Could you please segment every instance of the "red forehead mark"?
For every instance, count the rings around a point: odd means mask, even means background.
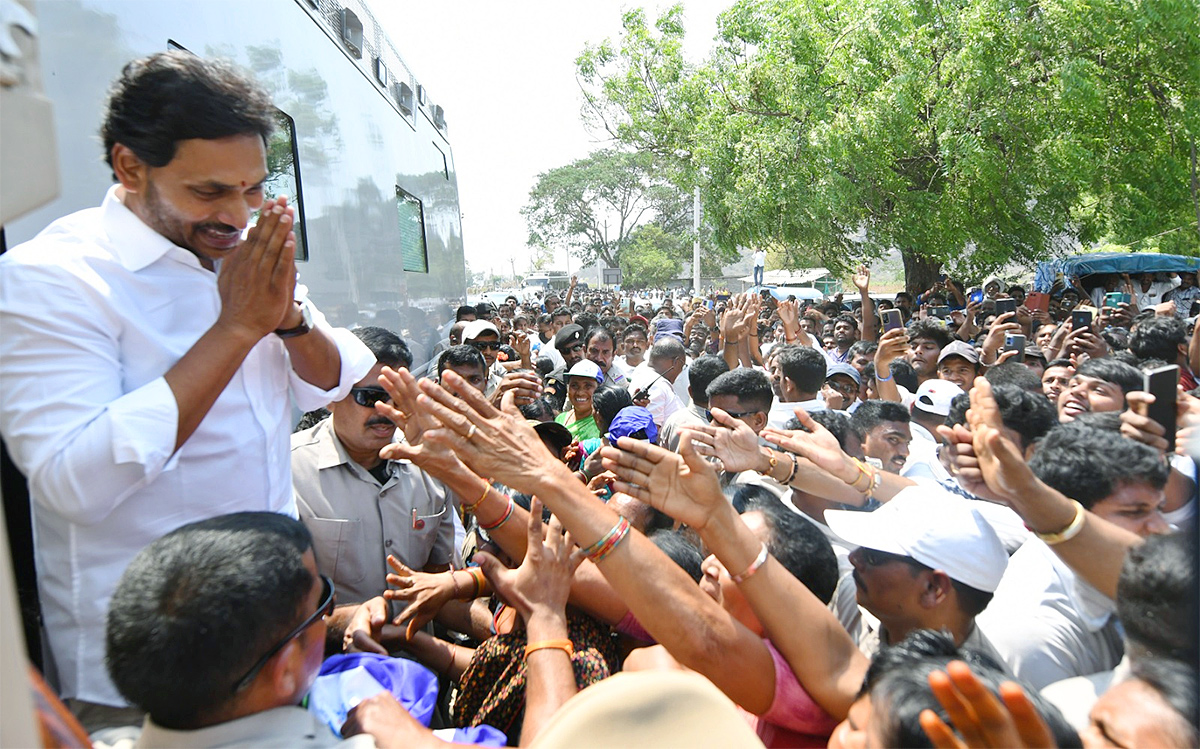
[[[242,180],[241,185],[244,189],[245,188],[247,184],[244,180],[243,182]]]

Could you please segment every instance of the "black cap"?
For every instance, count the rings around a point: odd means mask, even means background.
[[[554,347],[560,351],[566,348],[582,341],[584,336],[584,330],[580,325],[574,324],[570,324],[564,326],[556,335],[554,341]]]

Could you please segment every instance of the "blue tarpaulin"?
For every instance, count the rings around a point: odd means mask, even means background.
[[[1200,258],[1156,253],[1092,253],[1078,255],[1039,263],[1035,272],[1034,286],[1036,291],[1049,292],[1059,272],[1067,276],[1084,277],[1089,275],[1113,273],[1132,274],[1151,272],[1200,272]]]

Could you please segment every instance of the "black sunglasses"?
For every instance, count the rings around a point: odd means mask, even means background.
[[[490,350],[499,351],[501,346],[500,341],[473,341],[469,344],[479,351]]]
[[[362,407],[373,408],[376,402],[382,401],[387,402],[391,402],[391,397],[384,388],[376,387],[365,387],[363,388],[352,388],[351,393],[355,402]]]
[[[270,659],[286,646],[289,642],[297,637],[320,618],[330,616],[333,612],[335,605],[335,587],[333,582],[327,575],[319,575],[324,587],[323,598],[316,611],[276,644],[264,655],[260,658],[244,676],[235,683],[233,690],[235,694],[244,689],[254,678]]]
[[[762,412],[758,410],[749,410],[747,411],[725,411],[731,418],[738,419],[743,418]]]

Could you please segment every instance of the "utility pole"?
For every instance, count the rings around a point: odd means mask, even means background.
[[[694,238],[693,249],[693,296],[700,296],[700,290],[701,266],[700,259],[700,242],[699,238],[700,226],[700,213],[701,209],[700,200],[700,188],[698,184],[694,187],[693,221]]]

